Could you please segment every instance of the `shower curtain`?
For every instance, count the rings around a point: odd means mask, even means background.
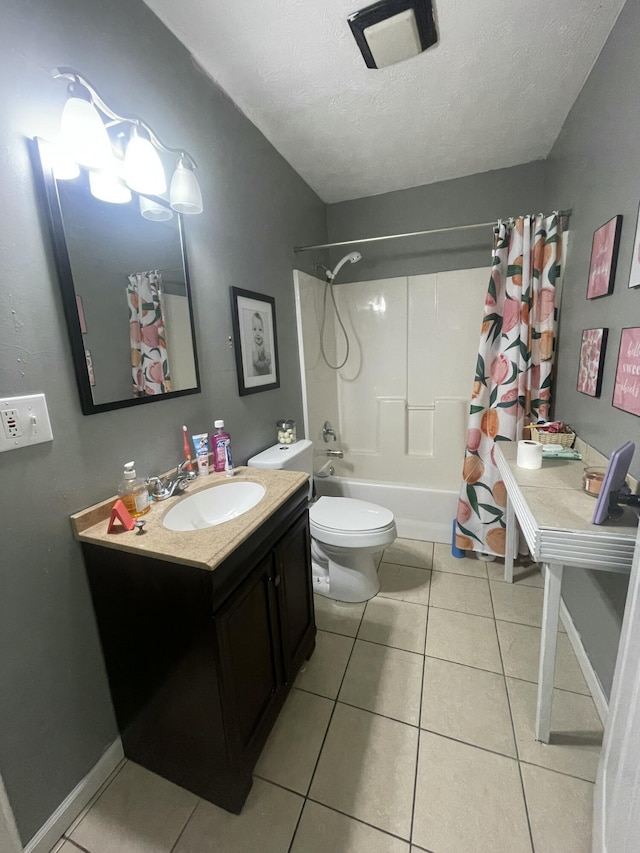
[[[456,541],[458,548],[503,556],[505,549],[505,525],[506,489],[495,463],[494,450],[495,442],[520,440],[526,416],[534,421],[548,418],[549,412],[557,323],[556,284],[559,278],[561,259],[561,238],[558,215],[521,217],[510,223],[499,223],[492,261],[492,269],[487,292],[471,403],[461,491],[458,503]]]
[[[170,375],[161,300],[162,277],[158,271],[147,271],[128,275],[127,296],[130,313],[131,367],[132,371],[133,395],[139,397],[165,393],[171,390]]]

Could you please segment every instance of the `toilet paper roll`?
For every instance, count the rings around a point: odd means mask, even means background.
[[[542,467],[543,447],[542,443],[531,440],[521,440],[518,442],[516,463],[518,467],[529,469],[538,469]]]

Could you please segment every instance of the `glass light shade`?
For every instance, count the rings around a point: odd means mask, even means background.
[[[130,202],[132,197],[131,192],[127,186],[120,180],[116,176],[113,171],[105,170],[107,171],[91,171],[89,174],[89,182],[91,194],[96,198],[109,203],[124,204]]]
[[[78,177],[80,173],[80,169],[77,163],[72,160],[61,146],[49,142],[46,146],[46,152],[47,162],[51,169],[56,180],[72,180]]]
[[[97,111],[90,102],[81,98],[70,97],[65,104],[61,119],[60,143],[70,159],[88,168],[99,169],[104,168],[111,158],[111,146],[107,131]]]
[[[196,177],[190,165],[184,158],[180,158],[171,181],[170,190],[170,204],[172,209],[183,214],[199,214],[203,212],[202,194]]]
[[[149,195],[160,195],[166,191],[166,179],[162,163],[156,150],[150,141],[139,134],[135,128],[126,149],[124,163],[124,174],[127,185],[136,192]]]
[[[157,222],[170,220],[173,216],[172,210],[167,207],[158,204],[152,200],[143,196],[139,196],[140,211],[142,216],[146,219]]]

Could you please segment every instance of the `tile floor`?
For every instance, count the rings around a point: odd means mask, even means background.
[[[543,581],[535,567],[521,570],[514,586],[501,582],[501,564],[452,558],[448,546],[400,539],[385,551],[380,567],[381,593],[366,605],[348,605],[316,597],[317,650],[301,672],[256,767],[253,787],[241,816],[233,816],[131,763],[126,761],[54,849],[58,853],[289,853],[578,853],[590,853],[591,802],[602,733],[599,719],[567,637],[559,638],[553,717],[553,743],[547,746],[534,742],[533,731]]]

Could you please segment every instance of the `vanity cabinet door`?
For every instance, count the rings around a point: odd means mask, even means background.
[[[224,697],[223,705],[226,731],[231,742],[230,754],[232,763],[242,765],[256,758],[284,697],[279,662],[281,656],[273,576],[273,557],[271,553],[262,559],[248,577],[217,611],[214,618],[218,639],[221,673],[221,691]]]
[[[276,573],[274,579],[274,585],[277,593],[282,641],[283,663],[285,684],[289,683],[296,675],[305,657],[309,656],[315,644],[315,628],[310,551],[310,539],[308,513],[305,508],[304,513],[294,524],[276,546],[274,553]]]

